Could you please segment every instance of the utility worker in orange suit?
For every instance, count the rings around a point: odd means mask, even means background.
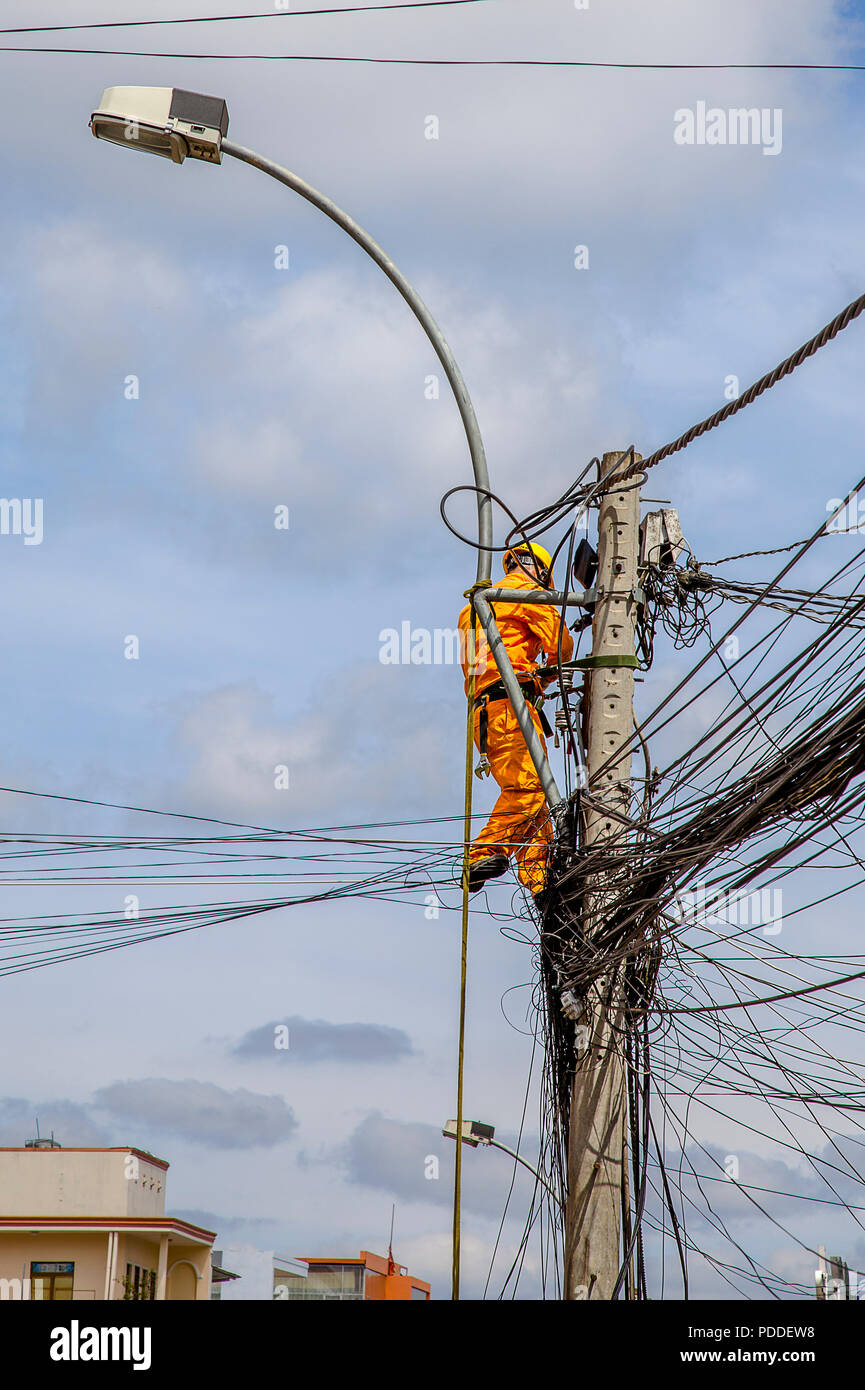
[[[489,769],[501,790],[489,821],[471,844],[469,889],[476,892],[487,880],[507,871],[510,854],[514,856],[520,881],[535,895],[544,889],[552,829],[544,795],[523,736],[480,625],[468,604],[459,616],[462,661],[467,693],[472,652],[471,629],[475,624],[475,699],[474,742],[479,751],[488,758]],[[556,664],[561,631],[561,660],[570,660],[574,643],[555,606],[500,601],[495,605],[496,621],[506,651],[528,701],[538,697],[552,676],[541,679],[534,675],[539,654],[545,652],[546,664]],[[517,546],[504,554],[505,579],[501,586],[509,590],[548,588],[552,586],[551,557],[543,547],[534,543]],[[528,707],[542,745],[545,721],[533,704]]]

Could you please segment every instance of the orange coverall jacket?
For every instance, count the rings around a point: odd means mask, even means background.
[[[552,831],[543,791],[508,698],[491,701],[487,708],[487,758],[501,792],[487,824],[471,844],[470,857],[472,862],[497,854],[514,855],[519,879],[535,894],[544,887]],[[574,643],[568,627],[562,627],[558,610],[554,605],[526,604],[499,601],[493,605],[502,641],[519,679],[527,679],[537,665],[556,662],[560,628],[562,661],[570,660]],[[476,623],[476,698],[501,679],[498,668],[489,652],[482,626]],[[472,615],[470,604],[459,615],[461,661],[468,694]],[[500,587],[510,590],[537,590],[537,581],[518,569],[500,579]],[[480,748],[480,709],[476,709],[474,719],[474,745]],[[545,746],[537,710],[530,709],[541,744]],[[536,661],[543,652],[545,661]]]

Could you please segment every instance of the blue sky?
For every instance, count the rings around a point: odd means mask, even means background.
[[[862,291],[862,75],[415,68],[0,54],[5,131],[0,286],[0,449],[4,496],[44,498],[43,544],[0,536],[6,575],[3,785],[288,828],[458,814],[465,714],[453,667],[386,667],[377,658],[384,627],[452,627],[475,562],[439,521],[440,494],[471,477],[466,445],[444,381],[438,401],[423,394],[436,360],[404,303],[349,238],[287,190],[231,159],[218,168],[135,158],[90,138],[86,119],[110,84],[174,85],[226,96],[234,139],[294,168],[363,223],[417,286],[444,328],[469,385],[485,438],[493,484],[518,514],[559,494],[593,454],[634,442],[644,455],[720,405],[729,373],[749,384]],[[66,1142],[132,1142],[169,1158],[171,1207],[208,1214],[224,1241],[242,1239],[295,1254],[382,1248],[396,1200],[398,1257],[446,1297],[449,1259],[446,1152],[435,1131],[453,1110],[458,948],[456,913],[428,920],[420,904],[350,902],[293,909],[5,980],[6,1037],[27,1040],[7,1074],[2,1142],[24,1142],[36,1112]],[[628,61],[857,62],[863,53],[862,7],[790,0],[661,5],[503,1],[474,9],[170,29],[164,49],[375,53],[408,56],[569,56]],[[673,499],[696,554],[718,556],[806,536],[858,476],[865,337],[858,324],[759,404],[654,472],[648,494]],[[519,1125],[532,1041],[504,1018],[499,998],[531,977],[528,953],[480,913],[472,930],[466,1106],[513,1136]],[[398,1029],[406,1044],[374,1060],[237,1054],[238,1040],[284,1017]],[[783,109],[782,152],[674,145],[674,111],[698,103]],[[465,1246],[467,1293],[479,1295],[509,1173],[500,1154],[470,1154]],[[142,822],[113,813],[3,796],[3,831],[140,833]],[[133,886],[17,888],[9,914],[114,910]],[[148,888],[146,905],[219,899],[227,890]],[[248,1093],[264,1097],[262,1141],[238,1147]],[[74,19],[139,17],[133,4],[91,2]],[[109,35],[102,47],[160,48],[156,30]],[[664,648],[653,681],[670,682],[683,660]],[[508,1016],[524,1030],[526,988],[509,997]],[[7,0],[6,23],[30,23],[32,6]],[[441,1151],[441,1180],[424,1182],[421,1159]],[[177,1083],[202,1122],[178,1123]],[[512,1249],[521,1225],[520,1185],[505,1236]],[[43,0],[40,22],[69,17],[69,6]],[[273,764],[290,766],[290,791],[273,790]],[[276,505],[290,507],[290,530],[273,529]],[[574,269],[574,246],[589,247],[589,269]],[[139,660],[123,659],[128,634],[140,638]],[[439,140],[423,138],[427,115],[439,116]],[[279,245],[289,246],[290,269],[273,268]],[[538,1292],[531,1260],[524,1292]],[[147,16],[178,12],[162,0]]]

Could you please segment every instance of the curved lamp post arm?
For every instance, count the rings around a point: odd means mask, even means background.
[[[484,1147],[494,1147],[505,1153],[528,1170],[546,1190],[556,1203],[563,1209],[562,1198],[554,1190],[537,1168],[532,1165],[524,1156],[495,1138],[493,1125],[478,1124],[469,1120],[462,1122],[462,1142],[473,1148]],[[458,1120],[449,1120],[442,1132],[443,1137],[455,1140],[460,1127]]]
[[[483,1142],[490,1146],[498,1148],[523,1165],[538,1181],[547,1191],[560,1208],[563,1209],[562,1199],[554,1190],[538,1170],[534,1167],[519,1153],[494,1138]]]
[[[489,479],[483,443],[473,406],[464,380],[448,344],[428,308],[409,282],[383,250],[352,218],[327,197],[291,171],[227,139],[221,141],[222,152],[261,170],[301,195],[336,223],[356,241],[378,265],[404,298],[422,326],[442,365],[456,400],[467,438],[476,486],[486,491],[478,495],[479,546],[476,582],[491,582],[492,506],[489,496]]]
[[[443,367],[458,406],[469,448],[476,486],[480,489],[477,500],[479,539],[477,583],[489,586],[491,574],[493,531],[488,469],[480,430],[467,387],[449,345],[425,303],[392,260],[366,231],[330,199],[291,171],[230,140],[222,138],[221,151],[264,172],[309,201],[351,236],[382,270],[402,296],[423,328]],[[555,809],[562,805],[562,797],[556,784],[541,742],[534,728],[528,707],[497,629],[493,612],[480,594],[475,594],[475,607],[491,648],[550,808]]]

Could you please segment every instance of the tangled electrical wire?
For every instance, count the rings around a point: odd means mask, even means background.
[[[775,938],[786,922],[865,884],[865,866],[856,840],[865,826],[865,665],[860,636],[865,610],[865,549],[844,560],[815,591],[783,588],[780,581],[827,534],[822,528],[798,546],[794,559],[765,585],[715,579],[688,554],[684,564],[643,572],[642,652],[647,666],[658,621],[675,648],[707,646],[708,652],[641,721],[633,742],[647,753],[642,805],[605,842],[581,849],[571,827],[554,868],[555,898],[545,911],[539,954],[547,1064],[541,1172],[558,1191],[566,1192],[573,1084],[580,1067],[579,1025],[563,1006],[563,998],[593,1003],[582,1018],[604,1017],[626,1084],[630,1189],[624,1208],[624,1258],[616,1288],[632,1299],[648,1297],[647,1262],[639,1228],[655,1234],[663,1288],[666,1243],[673,1244],[684,1297],[689,1297],[688,1259],[697,1254],[741,1296],[813,1297],[813,1287],[753,1260],[729,1227],[712,1184],[731,1181],[722,1157],[702,1140],[692,1117],[734,1116],[738,1130],[785,1147],[810,1177],[808,1195],[736,1181],[737,1216],[756,1212],[816,1260],[817,1246],[781,1221],[772,1206],[802,1197],[849,1214],[862,1230],[865,1058],[843,1056],[843,1037],[865,1037],[865,955],[788,952]],[[688,748],[652,770],[645,740],[668,744],[672,725],[710,701],[711,718]],[[780,895],[810,875],[822,885],[814,899],[779,913]],[[711,625],[727,601],[747,610],[716,640]],[[721,669],[694,689],[709,660]],[[715,1248],[689,1231],[708,1231]],[[591,786],[578,800],[592,806]],[[724,1241],[734,1257],[720,1258]]]
[[[865,672],[858,635],[865,621],[865,562],[861,549],[812,589],[786,587],[782,580],[833,529],[821,527],[807,540],[759,554],[796,553],[768,583],[715,575],[684,542],[676,555],[640,567],[635,637],[642,670],[650,671],[659,626],[674,651],[708,649],[681,681],[634,728],[634,749],[643,753],[645,772],[634,810],[601,845],[580,846],[580,820],[593,806],[592,788],[570,787],[535,958],[534,1035],[543,1045],[539,1174],[519,1248],[501,1290],[515,1294],[530,1235],[539,1230],[543,1281],[561,1295],[573,1095],[586,1033],[622,1068],[626,1140],[623,1151],[623,1258],[613,1297],[646,1298],[653,1283],[667,1288],[666,1249],[673,1245],[682,1296],[691,1297],[694,1256],[740,1297],[808,1297],[814,1287],[758,1260],[737,1239],[716,1184],[735,1180],[736,1218],[755,1213],[815,1259],[817,1241],[799,1236],[776,1213],[780,1198],[853,1215],[865,1208],[859,1114],[865,1107],[865,1058],[849,1058],[811,1033],[813,1024],[865,1040],[865,955],[788,952],[773,937],[783,926],[772,905],[784,886],[823,873],[845,882],[784,914],[788,921],[865,883],[865,866],[854,840],[865,819]],[[788,1188],[734,1178],[693,1120],[734,1114],[737,1132],[779,1146],[806,1170],[787,1173]],[[554,552],[567,548],[567,588],[576,527],[603,489],[584,480],[589,466],[555,503],[520,520],[491,492],[512,523],[501,550],[571,519]],[[667,746],[672,725],[707,700],[716,707],[725,684],[733,690],[692,744],[661,769],[653,768],[647,739]],[[843,315],[758,387],[771,386],[843,326]],[[716,641],[711,626],[730,604],[745,610]],[[633,462],[624,469],[639,485],[644,465]],[[720,671],[694,689],[709,661]],[[688,896],[701,899],[701,910],[682,910]],[[559,652],[559,693],[567,698]],[[794,1191],[808,1177],[811,1192]],[[565,749],[574,752],[573,724]],[[802,621],[813,631],[801,642]]]
[[[725,596],[689,557],[689,562],[685,567],[653,565],[647,568],[642,578],[642,587],[645,599],[638,612],[635,634],[636,647],[643,671],[650,670],[653,661],[655,633],[658,622],[676,650],[691,648],[710,631],[710,619],[720,606]]]

